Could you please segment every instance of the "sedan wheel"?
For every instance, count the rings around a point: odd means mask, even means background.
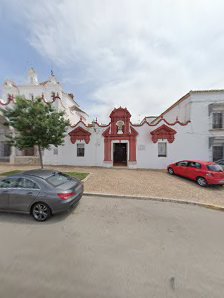
[[[199,177],[198,179],[197,177],[197,182],[200,186],[205,187],[207,186],[207,182],[206,179],[202,178],[204,177]]]
[[[173,169],[169,167],[168,169],[168,173],[171,175],[174,175],[174,170]]]
[[[51,213],[50,208],[44,203],[43,203],[39,202],[41,203],[36,203],[33,207],[31,213],[34,219],[38,221],[44,221],[50,217]]]

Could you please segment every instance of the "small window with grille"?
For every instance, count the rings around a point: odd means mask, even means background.
[[[219,129],[223,128],[223,114],[220,112],[216,112],[214,113],[213,114],[213,118],[212,125],[213,129]]]
[[[216,161],[220,159],[223,159],[224,155],[224,151],[223,149],[224,147],[222,146],[213,146],[213,161]]]
[[[159,142],[158,145],[158,157],[166,157],[167,155],[167,144],[163,142]]]
[[[54,148],[53,150],[53,154],[56,155],[58,155],[58,148]]]
[[[80,157],[84,157],[85,151],[85,149],[84,144],[77,144],[77,156]]]

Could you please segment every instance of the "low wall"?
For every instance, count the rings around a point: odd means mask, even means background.
[[[40,163],[40,158],[36,156],[15,156],[14,160],[14,164],[18,164],[16,165],[20,164],[35,165],[39,165]]]

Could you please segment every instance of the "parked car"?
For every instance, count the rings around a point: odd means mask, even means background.
[[[169,174],[174,175],[174,174],[180,176],[188,178],[197,182],[200,186],[204,187],[208,185],[224,185],[224,172],[221,166],[213,162],[197,161],[193,160],[183,160],[185,161],[180,161],[169,165],[167,168]]]
[[[18,212],[31,214],[36,221],[44,221],[54,214],[68,210],[73,206],[76,205],[81,198],[83,193],[83,184],[78,180],[60,172],[56,172],[49,170],[32,170],[8,177],[0,181],[0,210],[10,212]]]
[[[224,159],[219,159],[221,160],[216,161],[216,164],[219,164],[224,170]]]

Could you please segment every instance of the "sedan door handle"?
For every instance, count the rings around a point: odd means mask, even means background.
[[[32,194],[34,193],[30,191],[30,192],[25,193],[29,195]]]
[[[8,193],[8,190],[4,190],[3,193]]]

